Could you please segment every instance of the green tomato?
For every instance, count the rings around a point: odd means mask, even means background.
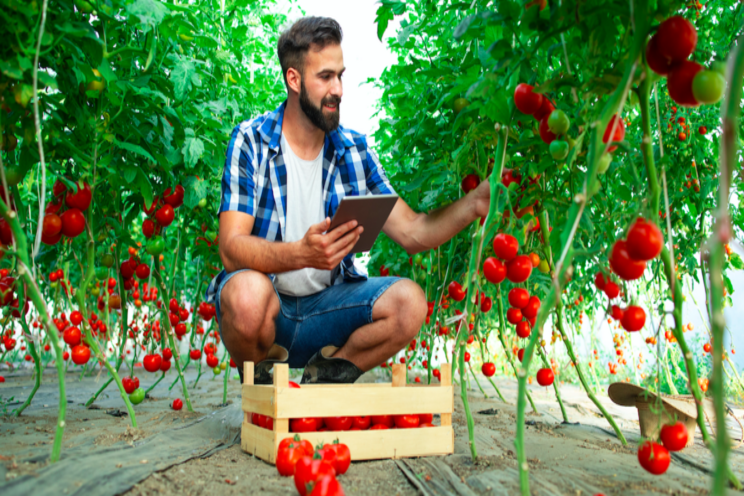
[[[151,255],[155,256],[160,255],[164,251],[165,247],[165,243],[161,235],[155,235],[148,241],[146,247],[146,251]]]
[[[221,370],[226,370],[226,366],[227,366],[226,362],[222,362],[219,366]]]
[[[453,104],[453,108],[456,114],[458,114],[465,108],[470,105],[470,103],[467,99],[463,98],[456,98]]]
[[[139,404],[144,400],[145,396],[145,391],[142,387],[135,389],[129,396],[130,402],[135,405]]]
[[[21,167],[17,165],[13,166],[5,166],[5,178],[8,186],[15,186],[22,182],[25,177],[28,170]]]
[[[524,131],[520,134],[519,139],[520,142],[529,140],[535,137],[533,131],[528,129]]]
[[[561,110],[555,110],[548,116],[548,126],[551,132],[557,135],[561,135],[566,133],[570,126],[570,122],[568,116]]]
[[[710,69],[713,71],[717,72],[723,76],[725,77],[726,67],[726,62],[724,61],[714,61],[711,65]]]
[[[95,276],[98,281],[103,280],[107,278],[108,276],[108,268],[106,267],[96,267],[95,270]]]
[[[549,273],[550,269],[549,265],[546,259],[542,259],[538,265],[538,269],[541,273],[545,274]]]
[[[205,232],[205,234],[207,238],[210,242],[212,242],[216,239],[217,235],[215,231],[209,230]]]
[[[413,256],[413,261],[416,266],[420,266],[422,264],[423,260],[423,255],[422,253],[418,253]]]
[[[213,372],[215,376],[220,374],[222,370],[220,367],[221,366],[216,366],[213,368]]]
[[[59,285],[59,283],[55,281],[56,282],[52,282],[51,281],[50,286],[52,289],[56,289]]]
[[[604,174],[608,169],[612,161],[612,156],[610,152],[606,153],[600,158],[598,166],[598,173],[600,174]]]
[[[198,207],[202,208],[206,207],[207,203],[207,199],[205,198],[201,198],[203,199],[200,199],[197,205],[198,205]]]
[[[94,296],[99,296],[100,292],[100,288],[98,287],[94,287],[90,289],[90,293]]]
[[[569,146],[566,141],[558,140],[557,139],[550,143],[549,149],[551,154],[554,159],[560,161],[564,160],[567,156],[569,152]]]
[[[692,86],[693,94],[696,100],[704,104],[711,104],[720,101],[725,91],[726,83],[724,76],[715,71],[709,70],[702,70],[695,75]]]
[[[105,253],[101,258],[101,262],[104,267],[111,268],[114,264],[114,260],[115,262],[113,255],[110,253]]]
[[[94,8],[92,4],[84,0],[74,0],[74,4],[78,9],[80,12],[85,13],[90,13],[92,12]]]

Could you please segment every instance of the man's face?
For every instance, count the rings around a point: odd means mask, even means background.
[[[338,127],[340,118],[340,103],[343,92],[341,76],[345,70],[341,45],[329,45],[320,51],[310,49],[306,55],[304,73],[301,80],[299,100],[301,108],[311,122],[317,127],[325,132],[333,131]]]

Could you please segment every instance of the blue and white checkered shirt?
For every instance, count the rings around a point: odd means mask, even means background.
[[[251,234],[272,241],[281,242],[285,236],[287,197],[287,174],[280,143],[286,101],[274,111],[241,123],[234,128],[227,150],[222,180],[222,199],[219,212],[230,211],[244,212],[254,217],[255,221]],[[394,194],[393,190],[376,154],[368,147],[365,136],[340,126],[325,136],[322,180],[324,205],[327,216],[332,218],[342,198],[346,196],[362,196],[370,194]],[[332,274],[332,284],[339,284],[345,281],[366,280],[368,276],[354,265],[354,254],[348,254]],[[210,283],[206,292],[206,302],[214,303],[216,292],[226,273],[223,269]],[[267,274],[273,283],[276,274]]]

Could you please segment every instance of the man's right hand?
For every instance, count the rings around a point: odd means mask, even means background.
[[[336,228],[330,232],[323,234],[330,225],[330,218],[326,217],[322,222],[312,225],[300,242],[301,256],[304,266],[321,270],[333,270],[353,248],[363,231],[363,226],[357,226],[357,221],[350,221]]]

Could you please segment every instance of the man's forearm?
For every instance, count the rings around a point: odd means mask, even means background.
[[[465,228],[477,218],[471,196],[467,195],[453,203],[418,217],[415,222],[412,236],[414,245],[409,251],[416,253],[441,246]]]
[[[226,271],[231,272],[236,270],[249,268],[266,274],[286,272],[303,268],[302,262],[299,256],[299,242],[274,242],[252,235],[243,235],[232,238],[227,245],[220,245],[220,256]]]

